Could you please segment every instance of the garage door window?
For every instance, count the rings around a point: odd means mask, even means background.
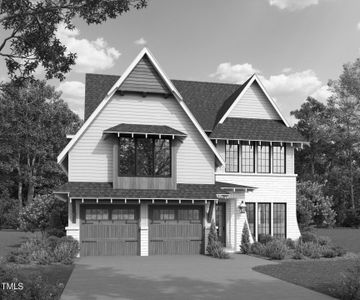
[[[135,220],[135,209],[113,209],[112,212],[112,220]]]
[[[178,219],[181,220],[197,221],[200,220],[200,214],[199,209],[179,209],[178,214]]]
[[[153,219],[156,220],[175,220],[175,210],[173,209],[154,209],[153,214]]]
[[[85,219],[88,220],[108,220],[109,218],[109,214],[108,209],[107,209],[89,208],[85,210]]]

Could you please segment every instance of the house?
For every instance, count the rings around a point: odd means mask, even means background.
[[[298,132],[290,127],[256,75],[251,76],[243,85],[176,80],[170,80],[149,51],[145,47],[121,76],[86,74],[85,122],[58,156],[58,162],[68,176],[68,182],[55,191],[57,198],[68,202],[69,216],[67,234],[80,241],[82,255],[153,255],[205,253],[208,233],[212,221],[216,222],[219,238],[228,251],[239,251],[243,227],[247,225],[255,241],[261,233],[284,238],[297,239],[300,234],[296,218],[296,175],[294,171],[294,149],[307,143]]]

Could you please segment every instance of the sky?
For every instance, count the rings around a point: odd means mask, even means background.
[[[148,0],[148,7],[141,10],[133,10],[117,18],[100,25],[88,25],[80,20],[75,20],[76,30],[70,31],[59,25],[57,35],[69,51],[77,53],[78,57],[75,65],[64,81],[51,80],[50,83],[63,92],[63,99],[68,102],[70,107],[83,118],[85,85],[85,73],[97,73],[121,75],[144,46],[148,47],[168,76],[172,79],[241,83],[254,73],[258,74],[264,85],[290,123],[295,122],[289,111],[298,109],[308,96],[313,96],[324,103],[331,94],[327,87],[328,80],[338,78],[342,71],[342,64],[355,61],[360,55],[360,0],[182,0]],[[6,78],[6,70],[4,64],[0,62],[0,78]],[[37,74],[41,79],[42,71],[38,70]]]

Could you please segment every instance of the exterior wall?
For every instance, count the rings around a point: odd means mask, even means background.
[[[148,256],[149,254],[149,225],[148,208],[148,204],[141,204],[140,207],[140,256]]]
[[[255,81],[249,88],[237,104],[231,111],[228,117],[235,118],[250,118],[269,119],[280,120],[280,117],[269,101],[266,96],[262,91],[259,85]]]
[[[248,175],[240,174],[217,174],[216,179],[217,181],[249,186],[256,187],[254,191],[245,194],[245,202],[252,202],[256,203],[256,213],[257,211],[257,203],[267,202],[268,203],[286,203],[287,210],[286,219],[286,225],[287,237],[293,239],[298,239],[300,235],[296,215],[296,175],[290,175],[286,174],[282,175],[268,175],[252,174]],[[235,234],[233,225],[236,221],[232,221],[235,217],[238,204],[231,200],[227,204],[227,229],[230,236],[227,242],[232,247],[236,246],[236,240],[232,236]],[[271,204],[271,220],[272,218],[272,206]]]
[[[286,166],[286,174],[294,174],[295,170],[294,163],[294,148],[290,144],[286,144],[285,162]],[[225,159],[225,141],[221,140],[217,140],[216,148],[221,157]],[[239,170],[241,174],[241,147],[239,144]],[[225,173],[225,169],[225,165],[217,168],[217,173]],[[257,150],[255,146],[255,175],[257,172]],[[284,174],[271,174],[270,172],[269,176],[281,176]],[[249,173],[245,173],[243,174],[247,174]],[[272,160],[271,163],[272,165]]]
[[[116,94],[112,98],[74,146],[69,153],[69,182],[113,182],[113,140],[103,138],[103,131],[120,123],[127,123],[157,125],[167,125],[187,134],[187,136],[183,141],[178,150],[176,166],[178,183],[195,183],[210,184],[214,183],[214,155],[193,124],[177,102],[173,97],[166,98],[159,96],[150,95],[146,97],[139,95],[132,95],[126,94],[123,96]]]
[[[68,226],[64,229],[66,229],[66,234],[67,236],[71,236],[75,239],[80,242],[80,202],[76,201],[74,207],[70,201],[68,203]],[[75,208],[75,212],[73,212],[73,207]],[[74,220],[72,217],[74,213]]]

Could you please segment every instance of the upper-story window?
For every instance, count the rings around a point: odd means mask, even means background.
[[[225,160],[226,164],[225,168],[225,172],[239,172],[239,145],[231,142],[225,145]]]
[[[262,145],[258,144],[257,149],[257,172],[260,173],[270,173],[270,143],[262,143],[260,144]]]
[[[255,150],[254,143],[252,142],[249,144],[242,144],[241,147],[241,171],[245,173],[254,173],[255,171]]]
[[[273,172],[274,173],[285,173],[286,171],[286,163],[285,159],[286,149],[285,145],[281,146],[275,146],[275,145],[272,147],[273,151],[273,157],[272,162],[273,168],[272,166]]]
[[[136,138],[120,137],[119,148],[119,176],[128,176],[151,177],[171,177],[171,143],[169,139],[143,138]]]

